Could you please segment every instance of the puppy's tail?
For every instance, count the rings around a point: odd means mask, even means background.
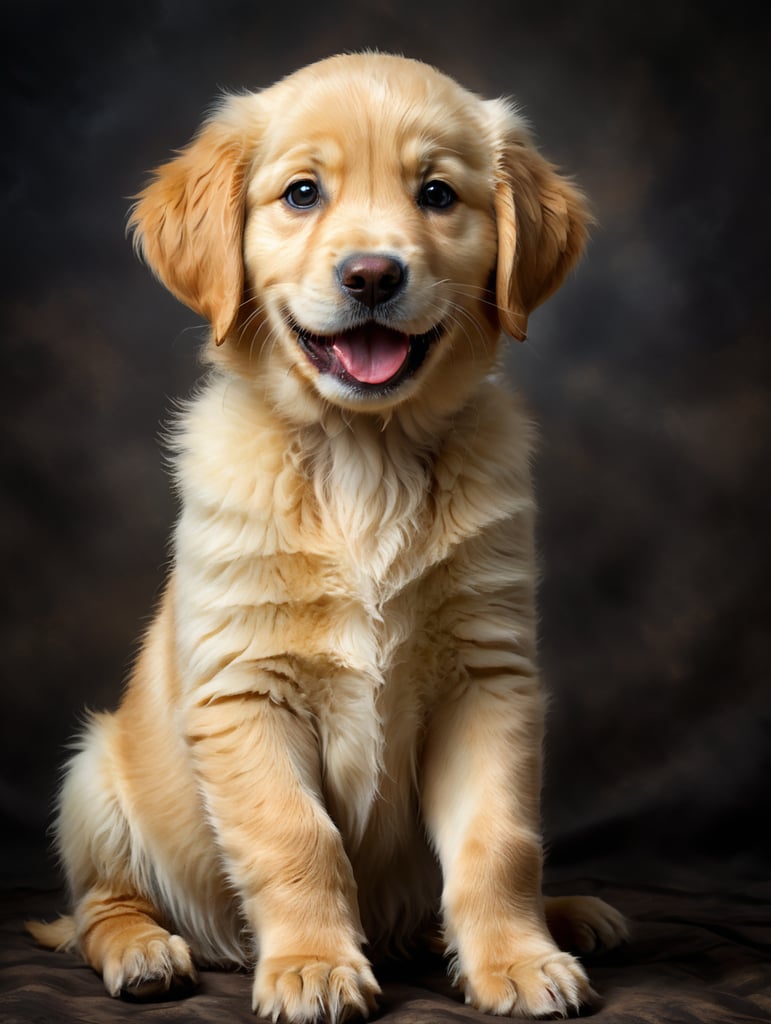
[[[73,951],[76,947],[76,932],[74,918],[70,916],[62,916],[58,920],[48,923],[36,921],[25,921],[25,927],[41,946],[59,951]]]

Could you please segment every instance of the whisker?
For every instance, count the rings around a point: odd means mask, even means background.
[[[482,304],[501,312],[506,312],[506,307],[502,306],[491,298],[484,298],[485,294],[490,295],[492,294],[488,288],[460,283],[455,283],[453,286],[454,291],[462,295],[468,295],[474,298]]]

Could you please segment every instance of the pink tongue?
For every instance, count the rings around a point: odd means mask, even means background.
[[[338,359],[348,374],[361,383],[380,384],[389,380],[400,370],[408,356],[410,343],[408,335],[376,324],[369,324],[333,338],[332,348]]]

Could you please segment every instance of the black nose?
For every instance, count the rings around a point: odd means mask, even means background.
[[[338,268],[339,281],[343,290],[367,307],[372,308],[391,299],[403,285],[406,276],[404,267],[398,260],[386,256],[371,254],[360,254],[345,260]]]

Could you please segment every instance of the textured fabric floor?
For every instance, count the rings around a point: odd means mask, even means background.
[[[709,1024],[771,1021],[771,886],[755,882],[742,893],[724,890],[719,893],[686,883],[673,887],[631,887],[580,879],[550,887],[554,892],[589,892],[609,900],[631,918],[633,936],[628,946],[586,962],[594,985],[604,999],[601,1006],[590,1015],[595,1024]],[[154,1022],[255,1022],[249,1009],[251,980],[245,972],[202,971],[200,987],[193,996],[177,1001],[135,1004],[107,998],[97,976],[73,957],[40,950],[23,931],[23,919],[29,915],[54,916],[61,908],[61,894],[55,890],[17,888],[5,894],[5,912],[0,941],[0,1020],[7,1024],[46,1022],[89,1024],[135,1021]],[[384,991],[376,1020],[392,1024],[441,1024],[445,1022],[479,1022],[491,1019],[465,1006],[447,981],[441,962],[429,961],[418,964],[394,964],[377,972]]]

